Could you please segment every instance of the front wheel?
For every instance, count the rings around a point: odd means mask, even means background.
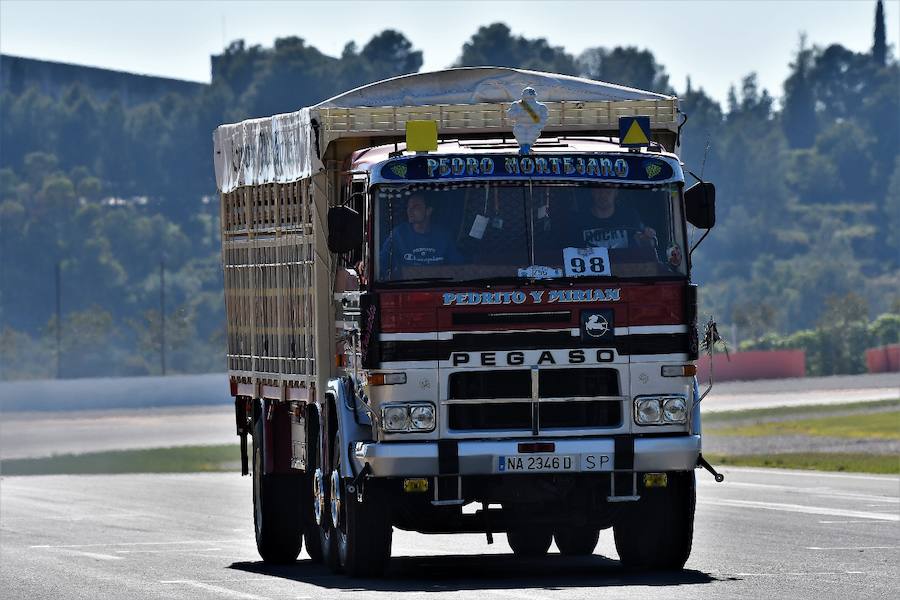
[[[279,564],[293,563],[299,554],[302,546],[303,523],[302,512],[302,478],[292,474],[265,474],[263,467],[265,460],[263,437],[263,418],[258,408],[254,409],[253,453],[253,469],[252,474],[253,488],[254,528],[258,552],[265,562]]]
[[[375,482],[365,483],[363,502],[359,500],[359,492],[352,483],[344,480],[340,475],[340,438],[335,442],[335,470],[332,475],[332,517],[335,527],[340,564],[345,573],[353,577],[377,577],[383,575],[390,561],[392,539],[392,529],[388,501]]]
[[[668,484],[666,488],[644,489],[641,500],[618,522],[614,526],[615,544],[621,561],[624,566],[638,569],[681,570],[691,553],[696,496],[694,472],[668,473]]]

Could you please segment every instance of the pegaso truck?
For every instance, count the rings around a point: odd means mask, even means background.
[[[393,528],[428,533],[503,533],[519,557],[546,554],[553,540],[563,555],[591,554],[603,529],[612,527],[620,561],[630,568],[682,569],[692,549],[696,469],[702,460],[696,363],[698,350],[696,286],[691,283],[690,233],[708,231],[715,221],[713,185],[699,180],[688,188],[678,154],[683,116],[674,97],[568,76],[501,68],[467,68],[404,76],[367,85],[296,112],[220,126],[214,133],[216,175],[220,196],[230,387],[235,403],[243,475],[252,473],[255,534],[259,553],[266,562],[292,563],[305,543],[310,558],[353,576],[379,576],[389,564]]]

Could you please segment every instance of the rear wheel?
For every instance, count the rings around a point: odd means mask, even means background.
[[[526,557],[533,557],[542,556],[546,554],[552,542],[553,534],[549,529],[541,528],[523,528],[519,529],[512,529],[507,532],[507,539],[509,544],[515,555]]]
[[[668,484],[666,488],[644,489],[641,500],[614,526],[615,543],[622,564],[630,568],[666,570],[681,570],[691,553],[696,494],[695,489],[695,477],[693,472],[668,473]]]
[[[289,474],[264,474],[265,448],[263,441],[263,418],[259,405],[254,405],[253,458],[253,498],[255,535],[258,552],[265,562],[281,564],[291,563],[295,561],[302,547],[303,517],[301,508],[303,488],[302,477]]]
[[[341,458],[340,453],[340,437],[335,442],[335,469],[332,475],[332,519],[335,524],[338,546],[338,553],[341,566],[348,575],[355,577],[375,577],[383,575],[389,564],[392,540],[392,529],[388,504],[381,491],[374,483],[368,483],[364,493],[364,502],[358,500],[358,492],[353,485],[344,481],[340,475]]]
[[[554,533],[555,540],[561,554],[571,556],[580,556],[592,554],[598,542],[600,529],[568,527],[559,530]]]

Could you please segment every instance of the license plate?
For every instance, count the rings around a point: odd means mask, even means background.
[[[495,457],[495,467],[497,473],[521,472],[559,472],[608,471],[612,470],[612,456],[608,454],[596,454],[592,453],[577,455],[540,454],[525,454],[503,455]]]
[[[517,454],[517,455],[497,456],[497,466],[498,472],[545,472],[578,471],[578,466],[577,456],[569,455],[545,454]]]

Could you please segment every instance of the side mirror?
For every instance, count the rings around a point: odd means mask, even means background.
[[[337,206],[329,209],[327,216],[328,234],[327,242],[329,250],[334,253],[345,253],[359,248],[363,241],[363,220],[361,214],[347,206]]]
[[[684,201],[687,221],[696,227],[702,229],[711,229],[715,224],[715,188],[714,184],[707,182],[699,182],[686,190],[684,193]]]

